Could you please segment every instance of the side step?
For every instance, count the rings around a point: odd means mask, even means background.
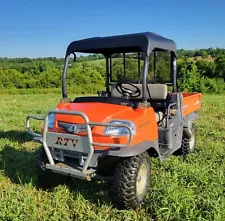
[[[90,169],[88,170],[84,173],[82,172],[82,168],[80,167],[75,168],[65,164],[61,162],[56,164],[50,165],[52,164],[46,164],[46,168],[51,170],[52,171],[56,173],[58,173],[62,174],[67,175],[78,178],[90,181],[95,175],[95,171],[94,169]]]

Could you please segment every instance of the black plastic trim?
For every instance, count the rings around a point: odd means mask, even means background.
[[[131,147],[132,146],[129,146],[122,148],[111,149],[105,152],[106,155],[120,157],[129,157],[133,156],[138,155],[151,148],[154,148],[160,156],[159,152],[158,139],[154,141],[145,141],[135,145]]]
[[[75,103],[84,103],[89,102],[87,103],[93,102],[106,103],[120,105],[132,107],[134,107],[134,104],[128,100],[120,98],[114,97],[77,97],[79,98],[74,98],[76,99],[72,102]]]

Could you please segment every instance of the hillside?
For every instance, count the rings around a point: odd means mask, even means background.
[[[185,91],[194,91],[212,93],[220,93],[224,91],[225,69],[225,49],[214,49],[184,50],[182,49],[178,51],[178,63],[177,67],[178,73],[178,84],[180,90]],[[51,58],[39,58],[35,59],[23,58],[16,58],[12,59],[6,58],[0,58],[0,89],[35,89],[57,88],[61,87],[61,76],[64,59]],[[75,88],[76,93],[95,93],[104,87],[105,71],[105,61],[103,56],[99,55],[79,56],[74,66],[72,60],[69,65],[67,83],[68,81],[68,87]],[[156,70],[158,82],[165,79],[170,80],[169,72],[170,60],[168,53],[159,53],[158,51]],[[126,77],[129,79],[138,78],[137,58],[129,58],[126,63]],[[117,58],[113,58],[112,67],[112,74],[117,79],[121,79],[124,67],[121,55],[117,55]],[[148,76],[149,80],[153,79],[153,57],[151,56]],[[141,60],[141,67],[143,63]]]

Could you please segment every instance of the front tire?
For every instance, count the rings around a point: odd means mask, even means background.
[[[37,179],[38,186],[39,186],[43,189],[47,189],[53,187],[54,187],[67,181],[68,179],[68,177],[55,173],[48,169],[46,169],[46,164],[49,163],[48,159],[43,147],[37,151],[35,166],[35,170]]]
[[[151,168],[148,152],[145,152],[139,155],[127,158],[121,160],[117,167],[115,171],[114,180],[114,189],[115,195],[114,193],[116,204],[123,208],[136,208],[142,204],[146,196],[149,189]]]

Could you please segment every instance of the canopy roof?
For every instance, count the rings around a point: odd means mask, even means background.
[[[74,52],[89,53],[99,53],[105,55],[110,55],[115,53],[134,52],[144,52],[148,56],[154,49],[159,50],[172,51],[176,56],[176,45],[174,41],[163,37],[154,33],[148,32],[143,32],[145,33],[140,33],[121,35],[105,37],[97,37],[80,40],[71,42],[66,51],[66,56]]]

